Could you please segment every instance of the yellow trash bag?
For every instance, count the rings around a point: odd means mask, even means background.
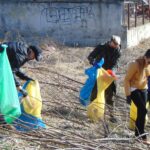
[[[41,95],[39,91],[40,91],[40,87],[38,81],[37,80],[33,81],[30,81],[27,86],[26,89],[27,93],[28,91],[29,99],[25,98],[22,99],[22,102],[24,110],[27,114],[29,114],[38,118],[41,118],[42,102],[42,100]]]
[[[110,75],[107,71],[102,68],[100,68],[99,70],[98,68],[97,77],[97,90],[98,90],[96,99],[89,105],[88,104],[87,110],[87,114],[90,119],[91,120],[95,122],[96,122],[101,119],[103,119],[105,108],[105,100],[104,93],[107,88],[116,78],[115,76]]]
[[[129,125],[129,129],[134,130],[135,130],[135,122],[137,118],[137,108],[133,101],[131,103],[130,110],[130,114]],[[145,122],[145,126],[147,124],[148,120],[148,115],[146,115]],[[147,102],[146,107],[147,109],[149,106],[149,102]]]

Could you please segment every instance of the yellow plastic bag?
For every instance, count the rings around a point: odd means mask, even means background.
[[[133,101],[131,103],[130,110],[130,114],[129,125],[129,129],[134,130],[135,128],[135,122],[137,118],[137,108]],[[148,115],[146,115],[145,122],[145,126],[147,124],[148,120]],[[147,102],[146,107],[147,109],[149,106],[149,102]]]
[[[33,81],[30,81],[26,88],[27,93],[28,91],[29,99],[24,98],[23,97],[22,102],[24,109],[24,111],[28,114],[29,114],[38,118],[41,118],[42,103],[42,99],[41,97],[39,84],[37,80]]]
[[[105,102],[104,93],[107,88],[115,79],[115,77],[111,76],[107,71],[102,68],[100,69],[98,69],[97,78],[97,90],[98,90],[96,99],[89,105],[88,104],[87,110],[87,114],[90,119],[95,122],[96,122],[101,119],[103,118],[105,109]]]

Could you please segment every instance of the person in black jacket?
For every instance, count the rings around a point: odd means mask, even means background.
[[[17,87],[17,88],[21,93],[22,91],[23,96],[27,96],[27,92],[24,90],[22,88],[19,81],[17,80],[16,76],[23,80],[34,80],[28,76],[21,71],[20,68],[21,67],[27,62],[31,60],[36,59],[38,61],[40,61],[42,57],[42,52],[40,48],[36,46],[32,45],[27,45],[26,43],[22,42],[6,42],[1,44],[6,44],[8,46],[6,52],[7,50],[7,54],[10,64],[14,77],[15,83]],[[3,49],[0,45],[0,51],[4,50]]]
[[[117,65],[119,59],[121,55],[120,51],[121,45],[121,40],[119,36],[114,35],[110,38],[112,39],[104,44],[101,44],[97,45],[95,49],[89,54],[88,59],[90,64],[93,65],[100,61],[100,60],[103,56],[104,59],[104,62],[103,67],[105,70],[109,69],[113,70]],[[117,121],[115,117],[114,116],[112,108],[113,104],[114,104],[113,99],[113,94],[116,94],[116,85],[114,81],[110,86],[106,89],[105,94],[106,103],[109,105],[110,115],[111,118],[109,119],[113,122],[115,122]],[[95,83],[95,85],[93,89],[91,97],[91,101],[95,99],[97,94],[97,83]]]

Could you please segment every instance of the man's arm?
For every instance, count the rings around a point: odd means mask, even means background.
[[[17,88],[23,95],[23,97],[25,97],[29,94],[26,92],[27,91],[23,89],[19,81],[16,77],[16,73],[19,72],[15,70],[14,72],[13,70],[14,81],[15,79],[15,84]]]
[[[28,76],[19,69],[14,73],[21,79],[24,80],[34,80]]]
[[[21,85],[19,81],[16,77],[16,73],[17,72],[13,71],[13,74],[16,87],[22,86]]]
[[[134,75],[137,71],[137,64],[135,62],[131,62],[133,63],[130,63],[128,67],[127,72],[124,79],[124,86],[125,94],[126,96],[130,96],[131,95],[130,86],[130,82],[132,79]]]
[[[97,61],[97,57],[103,57],[102,53],[103,55],[102,51],[103,51],[102,45],[98,45],[89,55],[87,58],[90,64],[93,65],[95,65],[93,64]]]

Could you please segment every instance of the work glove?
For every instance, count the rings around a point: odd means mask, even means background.
[[[18,90],[23,94],[23,97],[26,97],[28,94],[26,90],[22,89]]]
[[[127,104],[131,105],[131,96],[127,96],[126,99]]]

